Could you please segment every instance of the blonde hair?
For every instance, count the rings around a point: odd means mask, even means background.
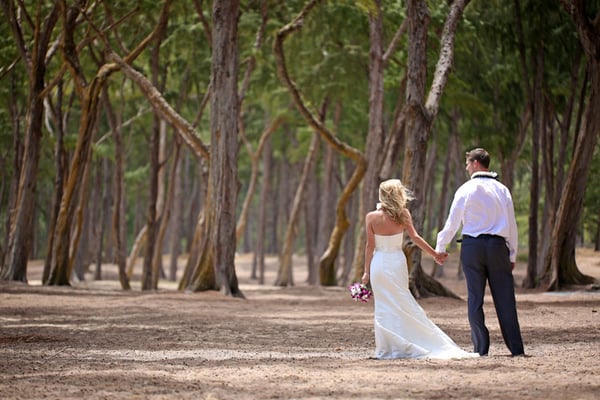
[[[382,182],[379,186],[379,194],[380,208],[395,222],[401,225],[404,221],[402,214],[406,206],[407,202],[413,199],[412,193],[405,187],[399,179],[390,179]]]

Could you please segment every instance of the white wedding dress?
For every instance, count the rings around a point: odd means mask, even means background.
[[[375,235],[375,249],[370,268],[371,283],[374,295],[374,325],[376,349],[375,357],[381,359],[410,358],[428,358],[445,359],[478,357],[478,353],[468,353],[460,348],[437,326],[428,318],[425,312],[416,301],[409,289],[407,262],[402,249],[403,233],[387,236]]]

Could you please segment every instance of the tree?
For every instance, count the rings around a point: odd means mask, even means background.
[[[343,236],[349,225],[348,219],[345,210],[345,206],[348,202],[352,193],[357,187],[364,175],[366,168],[366,160],[361,152],[336,138],[315,116],[315,112],[310,110],[305,103],[299,90],[289,75],[284,54],[283,43],[288,36],[301,28],[304,18],[317,4],[319,0],[310,0],[294,20],[278,31],[274,45],[274,50],[278,75],[280,79],[290,92],[298,110],[309,126],[319,133],[323,139],[337,151],[354,161],[355,169],[352,176],[339,197],[336,208],[336,223],[329,240],[329,245],[319,262],[320,280],[321,285],[336,285],[335,267],[334,263],[339,252]]]
[[[236,214],[239,185],[237,173],[238,133],[238,122],[239,108],[237,78],[238,70],[237,26],[239,15],[239,0],[224,2],[214,0],[212,11],[213,16],[211,82],[212,93],[211,102],[211,149],[209,181],[211,207],[208,212],[209,225],[214,227],[211,248],[206,250],[213,253],[213,267],[216,272],[216,284],[224,294],[236,297],[244,297],[238,286],[234,262],[236,246]]]
[[[600,11],[594,16],[588,14],[585,0],[561,0],[564,9],[571,16],[587,59],[587,73],[589,81],[589,93],[583,122],[576,141],[573,157],[566,179],[556,214],[555,224],[552,231],[550,255],[545,261],[546,266],[545,271],[549,278],[548,290],[559,290],[563,285],[572,284],[586,284],[596,281],[591,277],[583,274],[578,270],[575,258],[575,243],[577,222],[582,213],[583,200],[595,147],[600,133],[600,71],[600,29],[597,24],[600,19]]]
[[[71,242],[71,231],[77,207],[80,202],[84,182],[88,173],[88,166],[91,159],[92,143],[99,114],[101,94],[105,84],[110,76],[119,69],[118,64],[113,62],[104,64],[98,69],[95,76],[88,83],[79,58],[79,50],[75,42],[75,29],[79,13],[84,11],[83,7],[75,6],[69,7],[62,1],[61,6],[63,18],[64,30],[62,39],[64,58],[75,83],[75,89],[78,94],[82,107],[77,143],[70,167],[70,172],[66,182],[55,230],[53,233],[56,237],[54,241],[55,245],[50,256],[52,260],[52,269],[49,280],[50,285],[69,285],[69,281],[72,267],[71,247],[76,250],[78,236],[76,228],[74,246]],[[153,39],[161,26],[160,22],[152,32],[133,49],[125,59],[125,63],[131,63]],[[162,11],[162,21],[168,14],[170,1],[166,1]],[[110,48],[105,37],[101,34],[105,45]],[[78,227],[82,223],[81,217],[78,221]]]
[[[42,93],[46,89],[45,76],[47,64],[50,60],[48,53],[53,31],[59,17],[59,6],[54,4],[44,18],[44,8],[39,2],[36,11],[36,15],[33,20],[21,2],[17,7],[17,2],[10,0],[2,0],[1,4],[19,51],[21,59],[26,65],[28,75],[29,89],[22,166],[18,182],[15,207],[10,216],[9,227],[9,239],[7,251],[8,259],[3,269],[2,278],[10,280],[26,281],[27,264],[33,235],[33,224],[34,204],[41,143],[44,107]],[[24,36],[27,28],[21,25],[23,21],[34,21],[31,41]],[[21,19],[20,14],[26,17]],[[32,47],[27,46],[31,42]]]
[[[469,0],[454,1],[450,6],[440,41],[439,57],[428,96],[425,99],[426,73],[427,69],[426,42],[429,23],[429,13],[426,2],[422,0],[407,0],[407,9],[409,45],[408,78],[405,109],[407,140],[403,170],[403,183],[411,188],[416,199],[409,204],[416,231],[422,231],[424,224],[424,189],[421,185],[424,180],[427,145],[433,123],[438,113],[441,99],[453,61],[454,40],[459,21]],[[421,252],[413,244],[407,243],[408,260],[412,264],[411,275],[411,290],[416,298],[432,294],[443,294],[448,295],[449,291],[441,290],[439,283],[424,273],[421,266]]]

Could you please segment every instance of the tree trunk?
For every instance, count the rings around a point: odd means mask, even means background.
[[[317,206],[318,216],[316,221],[317,225],[315,251],[315,255],[317,260],[325,251],[327,247],[327,242],[335,223],[334,214],[331,212],[337,195],[336,186],[336,176],[338,169],[337,165],[339,161],[335,151],[329,146],[325,146],[322,154],[324,155],[322,177],[319,193],[319,201]]]
[[[170,251],[169,276],[169,280],[174,282],[177,280],[178,264],[178,259],[181,252],[181,246],[183,218],[183,210],[184,206],[182,184],[182,162],[180,159],[176,165],[173,186],[173,216],[170,229],[171,229],[170,246],[169,244]],[[176,152],[179,155],[181,151],[181,142],[176,138],[175,140]]]
[[[169,178],[170,185],[169,190],[166,190],[165,173],[167,163],[166,146],[166,125],[161,120],[159,138],[159,160],[158,183],[157,206],[157,224],[156,241],[152,258],[152,288],[157,290],[159,278],[165,278],[166,276],[163,267],[162,259],[163,251],[163,244],[167,228],[171,218],[171,211],[173,204],[173,198],[174,190],[173,185],[175,182],[175,173],[179,159],[179,153],[175,152],[172,162]],[[167,194],[165,198],[165,190]]]
[[[78,139],[76,148],[71,162],[69,175],[63,195],[55,232],[55,245],[53,249],[53,264],[49,281],[49,285],[69,285],[70,260],[69,253],[71,230],[75,216],[76,208],[79,202],[87,167],[91,157],[92,144],[99,110],[99,100],[101,91],[112,70],[104,65],[100,70],[87,89],[83,105]]]
[[[572,161],[566,179],[557,211],[555,224],[553,229],[550,255],[546,260],[546,273],[550,275],[548,290],[558,290],[564,285],[594,283],[595,279],[580,272],[575,261],[576,229],[583,207],[583,198],[589,174],[592,158],[600,131],[600,72],[600,52],[597,39],[600,35],[597,25],[591,25],[585,11],[584,1],[578,0],[572,1],[566,0],[560,1],[573,20],[581,43],[587,58],[590,91],[582,125],[577,137]],[[598,21],[598,15],[592,20]]]
[[[570,167],[557,211],[554,227],[552,231],[550,252],[545,265],[545,276],[550,278],[547,290],[558,290],[565,285],[574,284],[587,284],[595,282],[595,279],[580,272],[576,264],[575,253],[577,226],[583,207],[583,200],[593,154],[600,131],[600,122],[597,117],[600,113],[600,64],[597,60],[589,59],[590,86],[591,90],[584,119],[584,124],[578,138]]]
[[[112,207],[113,210],[111,235],[115,248],[115,255],[119,279],[122,289],[127,291],[131,289],[126,269],[127,259],[125,212],[125,197],[123,193],[124,189],[125,172],[125,151],[123,143],[122,133],[121,114],[115,114],[109,99],[107,90],[105,88],[104,93],[104,103],[108,122],[111,128],[115,146],[114,185],[113,189],[114,193]],[[123,92],[120,97],[123,98]]]
[[[338,279],[338,283],[342,286],[347,286],[354,277],[352,274],[356,275],[356,269],[364,270],[364,259],[361,260],[363,265],[362,268],[355,268],[355,261],[356,249],[362,248],[363,255],[365,247],[363,243],[357,241],[359,231],[365,232],[363,220],[359,218],[352,218],[350,224],[349,229],[350,235],[345,235],[342,247],[343,265],[342,272]],[[364,215],[364,213],[359,213],[360,193],[354,193],[351,197],[347,207],[349,215]],[[346,158],[345,163],[345,180],[351,179],[352,171],[352,161]],[[361,277],[359,277],[352,282],[359,282]]]
[[[537,273],[538,239],[539,226],[538,225],[538,204],[540,196],[540,169],[539,164],[540,140],[546,128],[544,121],[544,103],[543,92],[544,74],[543,49],[541,45],[538,48],[535,65],[535,76],[533,88],[533,116],[531,170],[530,197],[529,220],[529,248],[527,270],[527,276],[523,283],[523,288],[534,288],[536,284]]]
[[[256,150],[252,151],[251,145],[244,134],[242,137],[245,143],[251,158],[251,176],[243,203],[236,229],[236,238],[239,241],[247,223],[248,215],[252,199],[254,195],[259,174],[260,160],[264,149],[265,143],[270,137],[281,125],[283,121],[283,117],[279,117],[268,123],[259,140]]]
[[[460,17],[469,0],[455,1],[451,4],[440,42],[440,53],[430,91],[425,102],[425,91],[427,64],[426,44],[429,21],[429,13],[425,0],[408,0],[407,5],[407,17],[409,21],[408,78],[406,104],[405,109],[407,141],[403,169],[403,181],[413,192],[416,199],[409,204],[416,231],[422,231],[424,224],[424,194],[421,182],[423,182],[426,163],[427,146],[432,124],[437,115],[441,99],[452,64],[454,52],[454,39]],[[412,266],[410,289],[417,298],[433,294],[446,295],[443,291],[438,291],[428,275],[423,273],[421,263],[421,251],[417,248],[410,252],[407,258]],[[411,243],[407,242],[407,246],[415,246]]]
[[[262,285],[265,283],[265,254],[266,246],[265,242],[267,222],[267,210],[269,202],[269,197],[272,169],[272,150],[271,139],[270,137],[266,139],[264,146],[264,151],[262,156],[263,164],[262,184],[260,194],[260,198],[258,214],[258,218],[257,239],[255,255],[258,272],[258,283]]]
[[[162,251],[159,233],[163,214],[164,198],[164,182],[163,155],[164,132],[166,128],[166,122],[155,112],[152,126],[149,150],[150,154],[150,189],[148,201],[146,245],[142,271],[142,290],[158,289],[158,282],[159,270],[162,265],[157,254],[161,255]],[[162,93],[167,78],[161,79],[162,73],[160,66],[160,49],[167,27],[168,19],[164,18],[158,26],[150,55],[150,70],[152,86]]]
[[[13,162],[13,172],[11,176],[8,192],[8,198],[6,210],[8,215],[5,222],[4,236],[0,245],[1,252],[0,255],[0,279],[3,279],[7,262],[7,256],[9,239],[12,221],[11,214],[8,210],[14,210],[16,202],[16,195],[19,182],[20,172],[22,167],[23,151],[23,144],[21,140],[20,123],[21,116],[17,105],[16,80],[13,73],[11,77],[11,88],[10,93],[11,99],[9,109],[12,124],[12,136],[13,140],[12,149],[14,155]]]
[[[8,258],[2,279],[27,282],[27,266],[33,235],[33,219],[37,178],[39,163],[44,108],[42,93],[45,88],[46,59],[49,42],[58,19],[59,14],[57,4],[52,9],[44,21],[39,14],[36,19],[35,38],[31,55],[25,47],[22,35],[21,17],[17,15],[14,2],[7,0],[2,0],[1,4],[17,43],[22,44],[19,48],[23,60],[27,63],[26,68],[28,72],[29,89],[22,166],[20,173],[15,207],[11,214],[7,252]]]
[[[349,224],[345,211],[345,207],[352,193],[358,186],[366,170],[366,161],[362,153],[356,149],[340,141],[322,124],[318,121],[313,112],[308,109],[296,85],[291,79],[288,73],[283,48],[283,41],[292,33],[300,29],[304,18],[315,6],[318,0],[313,0],[308,3],[296,18],[277,32],[274,47],[275,58],[279,77],[289,90],[299,111],[310,126],[314,129],[332,146],[339,152],[354,161],[356,166],[352,177],[345,187],[338,201],[336,211],[336,223],[330,238],[328,247],[319,262],[321,285],[335,285],[335,267],[334,263],[337,257],[343,236]]]
[[[384,144],[384,126],[383,122],[384,102],[384,70],[383,47],[383,14],[380,0],[375,0],[373,9],[369,14],[369,41],[370,45],[369,60],[369,127],[366,141],[365,156],[367,165],[361,191],[361,203],[365,209],[360,210],[360,226],[364,228],[364,216],[368,210],[373,210],[378,199],[378,192],[381,163],[381,156]],[[364,233],[360,233],[358,245],[362,250],[356,253],[354,263],[358,268],[355,274],[355,278],[361,276],[364,271],[364,244],[366,239]]]
[[[83,73],[79,60],[79,55],[74,37],[77,17],[82,10],[74,6],[63,10],[63,25],[62,46],[64,58],[75,82],[75,89],[80,98],[82,106],[79,134],[74,155],[71,164],[70,172],[66,185],[55,232],[55,246],[53,250],[53,268],[48,284],[57,285],[69,285],[69,241],[70,230],[76,210],[76,205],[80,199],[84,175],[91,157],[91,146],[99,111],[99,100],[101,92],[110,75],[119,69],[119,64],[105,64],[100,67],[95,77],[88,84]],[[125,61],[119,59],[122,65],[133,61],[156,35],[160,28],[167,18],[170,1],[165,1],[157,27],[129,53]],[[66,8],[66,4],[60,2],[61,7]]]
[[[456,168],[453,162],[457,153],[458,155],[460,151],[458,143],[460,114],[457,109],[454,109],[452,113],[452,121],[450,129],[450,135],[446,151],[446,155],[443,169],[442,184],[439,198],[436,202],[439,206],[439,212],[437,222],[437,231],[442,230],[448,213],[449,205],[450,191],[451,187],[450,182],[450,172]],[[431,275],[433,278],[444,277],[445,275],[444,266],[433,262]]]
[[[238,138],[238,119],[239,109],[237,85],[238,69],[238,42],[237,33],[239,14],[239,0],[224,2],[214,0],[212,12],[213,21],[211,79],[212,94],[211,101],[211,142],[209,183],[212,207],[209,213],[209,223],[214,229],[211,233],[210,251],[214,257],[212,266],[215,270],[217,285],[226,296],[244,297],[239,289],[235,269],[236,231],[236,212],[239,187],[237,172]]]
[[[319,231],[318,223],[320,219],[319,206],[320,205],[318,189],[318,176],[315,163],[314,162],[308,174],[308,180],[306,184],[306,191],[304,205],[305,244],[305,248],[307,263],[307,277],[306,282],[310,285],[315,285],[318,281],[317,258],[316,253],[318,245]]]
[[[56,221],[59,213],[61,200],[63,193],[64,180],[67,174],[67,153],[64,144],[64,131],[62,109],[63,81],[58,83],[57,92],[57,103],[55,106],[56,114],[53,114],[54,120],[56,127],[56,139],[54,155],[55,159],[55,175],[52,212],[50,218],[50,222],[48,232],[46,255],[42,277],[42,283],[46,284],[49,278],[52,262],[52,249],[54,246],[54,237],[53,233],[56,225]]]
[[[283,245],[280,255],[278,274],[275,283],[276,286],[294,286],[292,266],[292,259],[294,248],[294,243],[296,236],[299,219],[300,214],[304,200],[304,196],[306,189],[306,184],[318,150],[319,140],[319,136],[314,134],[312,138],[309,150],[306,156],[299,183],[297,186],[290,215],[288,222]]]
[[[94,280],[102,280],[103,249],[104,245],[104,239],[106,231],[105,225],[106,216],[109,211],[110,204],[109,191],[110,184],[108,159],[103,157],[96,164],[95,181],[92,189],[94,192],[91,196],[95,205],[91,206],[93,211],[91,217],[95,224],[94,229],[94,239],[91,239],[95,246],[94,250],[96,267],[94,271]],[[97,199],[101,199],[99,205]]]

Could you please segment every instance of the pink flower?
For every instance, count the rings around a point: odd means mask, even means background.
[[[359,283],[355,283],[351,285],[350,284],[349,288],[351,296],[355,301],[367,302],[372,296],[372,291],[365,284]]]

